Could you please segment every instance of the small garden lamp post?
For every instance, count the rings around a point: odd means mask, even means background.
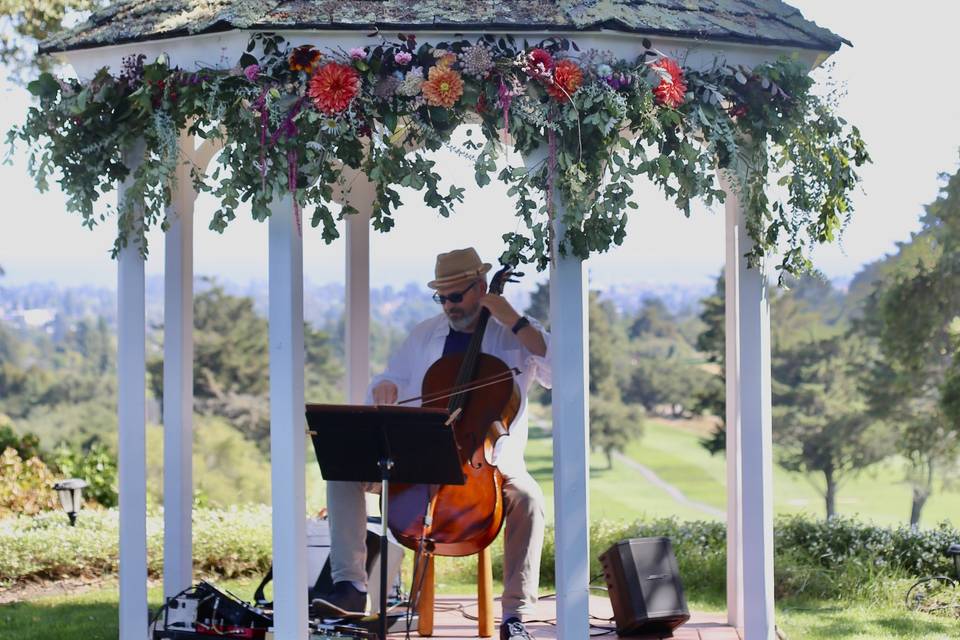
[[[70,520],[71,527],[75,525],[77,514],[82,507],[82,490],[88,485],[84,480],[76,478],[72,478],[54,484],[54,488],[57,492],[60,503]]]

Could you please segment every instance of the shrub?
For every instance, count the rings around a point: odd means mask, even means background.
[[[14,448],[6,447],[0,455],[0,518],[9,515],[33,515],[45,510],[57,508],[58,504],[56,495],[52,488],[55,478],[49,468],[37,457],[32,457],[24,461]]]
[[[67,518],[62,512],[49,512],[30,517],[21,516],[0,520],[0,587],[34,579],[57,579],[76,576],[91,577],[117,572],[119,517],[116,509],[81,512],[74,527],[69,526]],[[194,511],[193,526],[195,568],[201,573],[232,577],[264,572],[271,562],[271,516],[269,507],[251,506],[219,510],[198,510]],[[163,518],[161,512],[147,518],[148,573],[157,578],[162,574]]]
[[[856,599],[873,598],[885,589],[899,588],[902,579],[950,571],[950,565],[942,553],[949,543],[960,538],[956,530],[945,524],[931,530],[915,531],[906,527],[886,528],[841,518],[825,522],[793,517],[778,519],[775,528],[775,586],[777,597],[795,596]],[[116,510],[82,512],[75,527],[68,526],[66,515],[56,512],[0,520],[0,586],[37,578],[55,579],[70,576],[95,576],[117,571],[118,515]],[[689,595],[722,603],[725,590],[726,560],[726,535],[724,523],[667,519],[626,523],[600,520],[592,523],[590,533],[591,577],[599,580],[600,568],[597,557],[615,542],[632,537],[667,536],[672,540],[684,586]],[[194,509],[194,568],[201,574],[229,577],[264,573],[271,563],[271,508],[259,505],[224,509]],[[475,580],[476,559],[472,558],[441,558],[437,565],[437,581],[469,584]],[[162,573],[162,513],[147,517],[149,575],[157,577]],[[554,581],[554,531],[548,527],[541,567],[542,588],[550,589]],[[493,545],[494,575],[502,580],[502,535]]]
[[[862,523],[849,517],[836,517],[829,520],[809,520],[799,516],[779,518],[775,531],[777,554],[801,555],[817,566],[836,569],[869,566],[874,569],[891,569],[915,576],[954,572],[952,562],[943,554],[950,543],[960,541],[960,532],[951,525],[945,522],[932,529],[914,529],[905,525],[894,528]]]
[[[52,579],[75,576],[97,576],[116,571],[118,548],[118,515],[116,511],[85,511],[80,514],[75,527],[69,526],[65,513],[50,511],[31,517],[19,517],[0,520],[0,584],[7,585],[35,578]]]
[[[88,483],[83,494],[85,498],[105,507],[115,507],[118,503],[118,493],[117,486],[118,474],[116,458],[107,446],[99,442],[95,442],[86,451],[62,444],[54,451],[54,464],[64,477],[72,477],[84,479]]]
[[[42,453],[40,449],[39,439],[34,433],[27,433],[21,436],[17,435],[13,428],[13,421],[6,415],[0,412],[0,451],[10,448],[14,449],[23,460],[27,460],[33,457],[41,457]]]

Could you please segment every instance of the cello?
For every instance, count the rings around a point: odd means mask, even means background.
[[[501,473],[491,462],[496,441],[507,433],[520,408],[521,398],[513,370],[497,357],[481,352],[481,344],[490,316],[489,310],[483,307],[466,352],[444,355],[433,363],[424,375],[420,399],[423,407],[448,408],[465,480],[463,485],[426,485],[393,483],[389,489],[388,526],[401,544],[421,554],[463,556],[474,554],[487,547],[498,535],[504,520],[504,511]],[[493,276],[489,289],[490,293],[501,294],[506,282],[514,282],[510,267],[503,267]]]

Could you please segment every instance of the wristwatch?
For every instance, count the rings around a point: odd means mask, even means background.
[[[530,321],[525,316],[521,316],[516,323],[512,326],[511,330],[513,334],[516,334],[525,327],[530,326]]]

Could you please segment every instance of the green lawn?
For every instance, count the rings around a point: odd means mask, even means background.
[[[635,520],[641,518],[674,515],[680,519],[704,519],[700,511],[680,506],[668,495],[661,490],[648,484],[633,470],[615,463],[613,469],[606,469],[606,461],[603,455],[595,454],[591,456],[589,489],[590,515],[591,519],[603,518],[625,520]],[[547,498],[546,502],[547,520],[553,522],[553,479],[552,440],[548,432],[532,429],[526,452],[528,470],[540,484]]]
[[[790,640],[937,640],[960,637],[957,621],[925,615],[908,614],[897,604],[877,605],[857,604],[841,606],[828,602],[782,603],[778,604],[777,623]],[[0,637],[21,640],[111,640],[117,638],[118,593],[115,587],[69,596],[44,597],[29,602],[0,605]],[[257,581],[248,579],[243,580],[217,581],[218,586],[227,589],[243,598],[250,598]],[[716,603],[690,599],[690,609],[701,611],[717,611]],[[150,588],[148,595],[151,611],[160,605],[162,595],[159,587]],[[470,593],[474,585],[446,585],[440,592],[453,593]],[[499,593],[500,585],[495,585],[495,592]]]
[[[661,478],[677,487],[692,499],[721,508],[725,506],[726,467],[724,455],[712,456],[698,444],[700,433],[684,422],[675,422],[649,418],[643,438],[630,444],[625,451],[627,455],[654,470]],[[890,461],[869,470],[843,484],[839,490],[837,508],[839,513],[887,525],[905,524],[908,520],[910,505],[910,488],[903,482],[904,467],[902,462]],[[814,517],[824,517],[823,500],[811,482],[820,480],[785,471],[775,464],[773,470],[775,512],[779,514],[805,513]],[[929,500],[922,514],[922,525],[931,526],[943,520],[955,521],[960,513],[960,491],[938,489]],[[654,515],[665,515],[671,512],[658,510]]]
[[[76,595],[44,597],[29,601],[0,605],[0,638],[14,640],[115,640],[118,636],[118,589],[114,587],[94,590]],[[225,588],[243,598],[250,599],[259,580],[225,580],[215,582],[220,587]],[[148,589],[148,601],[151,612],[161,605],[163,597],[161,587],[157,586]]]
[[[831,639],[854,640],[943,640],[960,638],[960,625],[956,619],[906,612],[901,606],[893,605],[884,607],[863,603],[858,603],[842,606],[828,602],[779,604],[777,614],[777,624],[790,640],[818,640]]]

